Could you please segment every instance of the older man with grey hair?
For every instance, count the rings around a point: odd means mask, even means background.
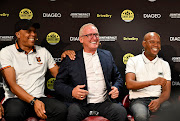
[[[61,67],[55,81],[55,88],[56,92],[66,98],[74,100],[71,104],[68,109],[68,118],[67,116],[68,121],[81,121],[89,115],[99,115],[104,117],[112,121],[124,121],[126,117],[126,111],[125,109],[121,104],[111,102],[118,97],[124,82],[123,81],[117,68],[115,64],[112,56],[110,52],[106,50],[98,49],[99,43],[99,33],[97,29],[93,23],[89,23],[82,26],[79,32],[79,39],[83,46],[82,50],[76,52],[76,59],[72,61],[67,56],[61,64]]]

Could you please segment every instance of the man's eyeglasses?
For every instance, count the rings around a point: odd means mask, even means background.
[[[91,39],[95,36],[97,38],[99,38],[99,33],[93,33],[95,34],[90,33],[92,34],[82,35],[81,37],[85,36],[89,38],[90,39]]]

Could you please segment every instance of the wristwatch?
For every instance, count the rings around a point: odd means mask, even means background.
[[[33,105],[34,105],[34,102],[38,99],[35,97],[34,96],[33,100],[30,101],[30,104]]]

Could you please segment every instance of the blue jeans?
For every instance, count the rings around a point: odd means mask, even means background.
[[[140,98],[131,100],[130,109],[133,114],[135,121],[148,121],[149,118],[152,113],[148,108],[149,103],[153,100],[158,98],[156,97],[151,97],[149,98]],[[160,111],[167,109],[167,107],[171,104],[167,101],[163,102],[157,112],[154,113],[158,113]]]
[[[20,98],[11,98],[7,100],[6,100],[3,105],[4,107],[4,113],[5,111],[4,117],[6,121],[23,121],[29,117],[36,117],[38,118],[34,110],[34,106],[32,106],[28,103],[19,99]],[[67,113],[67,108],[65,104],[53,98],[41,97],[43,98],[37,98],[40,100],[45,104],[45,108],[47,117],[46,121],[66,121]]]
[[[95,111],[99,112],[99,115],[104,117],[110,120],[111,121],[125,121],[127,114],[126,110],[125,109],[122,105],[117,103],[113,103],[109,101],[106,101],[102,103],[92,104],[88,104],[85,106],[79,105],[81,104],[73,103],[71,104],[68,109],[68,115],[67,120],[70,121],[81,121],[88,116],[89,116],[89,112],[91,111]]]

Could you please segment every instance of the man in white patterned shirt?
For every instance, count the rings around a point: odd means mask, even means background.
[[[56,64],[52,56],[47,49],[36,45],[35,44],[37,37],[36,29],[40,27],[39,23],[34,23],[30,20],[25,19],[21,19],[15,24],[15,29],[17,40],[15,44],[8,46],[2,49],[0,53],[1,72],[2,72],[4,78],[4,82],[5,98],[3,105],[4,109],[4,116],[6,121],[23,121],[30,116],[36,116],[42,119],[46,119],[46,121],[65,121],[67,114],[67,109],[65,104],[53,98],[48,98],[44,95],[45,81],[45,74],[48,68],[52,75],[52,76],[56,77],[59,68]]]

